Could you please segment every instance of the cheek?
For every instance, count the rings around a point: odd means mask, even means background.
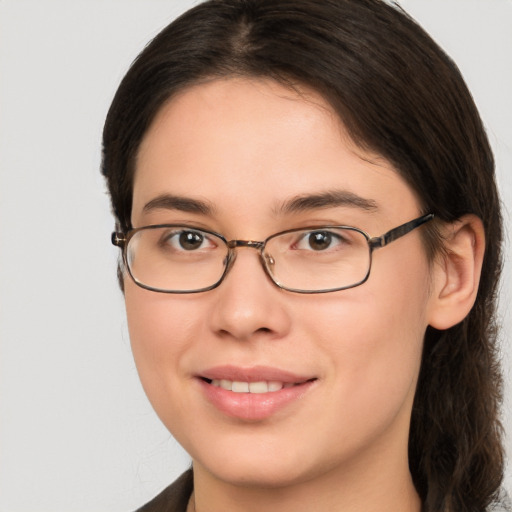
[[[383,301],[370,293],[355,293],[347,301],[339,301],[331,306],[324,303],[311,307],[302,315],[304,330],[309,333],[308,338],[315,341],[316,346],[336,368],[336,374],[357,386],[364,384],[363,388],[367,388],[370,383],[379,380],[389,382],[401,378],[397,372],[415,374],[420,360],[426,323],[420,297],[409,296],[409,300],[400,303],[390,297],[389,301]],[[308,316],[315,319],[311,322],[305,320]]]
[[[170,406],[165,397],[169,392],[178,391],[183,381],[181,373],[182,363],[192,339],[200,339],[201,335],[198,331],[201,327],[201,323],[193,320],[199,316],[197,304],[192,305],[191,297],[175,296],[147,291],[126,280],[125,285],[125,299],[130,340],[135,361],[142,384],[150,400],[158,411],[160,402],[166,407]]]
[[[195,327],[193,319],[199,314],[197,304],[193,304],[193,295],[176,295],[152,292],[139,287],[127,279],[125,283],[125,300],[130,336],[134,351],[145,351],[157,358],[160,351],[174,351],[179,352],[188,332]]]
[[[334,381],[332,400],[359,418],[362,423],[354,420],[353,425],[375,422],[389,422],[401,408],[407,414],[413,398],[420,366],[424,335],[427,325],[425,311],[429,300],[427,271],[408,272],[402,261],[402,265],[387,266],[389,273],[374,272],[368,282],[359,287],[330,296],[318,297],[300,316],[309,339],[316,339],[316,348],[322,352],[330,371],[328,377]],[[429,270],[426,263],[423,270]]]

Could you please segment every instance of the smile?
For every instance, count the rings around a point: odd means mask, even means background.
[[[208,382],[212,385],[236,393],[247,393],[262,394],[276,392],[284,388],[290,388],[301,383],[294,383],[275,381],[260,381],[256,382],[234,381],[226,379],[214,379]]]
[[[230,366],[224,366],[209,369],[196,376],[204,397],[207,402],[223,415],[243,421],[261,421],[279,414],[285,414],[304,402],[302,398],[316,387],[319,379],[315,377],[294,374],[278,369],[266,367],[243,368]]]

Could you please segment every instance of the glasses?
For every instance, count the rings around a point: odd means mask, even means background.
[[[221,234],[188,226],[171,224],[153,225],[132,229],[126,233],[112,232],[112,243],[122,249],[124,264],[134,282],[142,288],[162,293],[194,293],[207,291],[218,287],[233,265],[236,258],[236,249],[242,247],[253,248],[258,251],[263,268],[275,285],[285,290],[300,293],[326,293],[352,288],[363,284],[370,275],[373,251],[386,246],[434,218],[434,214],[427,214],[399,226],[378,237],[372,237],[358,228],[347,226],[322,226],[287,230],[272,235],[263,241],[239,240],[226,240]]]

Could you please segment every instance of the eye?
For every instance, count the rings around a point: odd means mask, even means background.
[[[169,245],[176,251],[195,251],[205,249],[214,248],[215,245],[211,239],[203,232],[192,230],[180,230],[166,233],[162,238],[161,243]]]
[[[325,230],[321,230],[317,231],[311,231],[304,233],[297,243],[295,245],[296,248],[302,250],[325,251],[329,249],[334,249],[347,242],[347,240],[338,233]]]

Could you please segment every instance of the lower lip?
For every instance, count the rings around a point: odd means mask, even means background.
[[[227,416],[247,421],[260,421],[269,418],[283,409],[300,400],[312,387],[315,381],[309,381],[273,392],[263,393],[236,393],[213,385],[201,379],[198,379],[204,393],[209,402],[213,404],[217,409]]]

